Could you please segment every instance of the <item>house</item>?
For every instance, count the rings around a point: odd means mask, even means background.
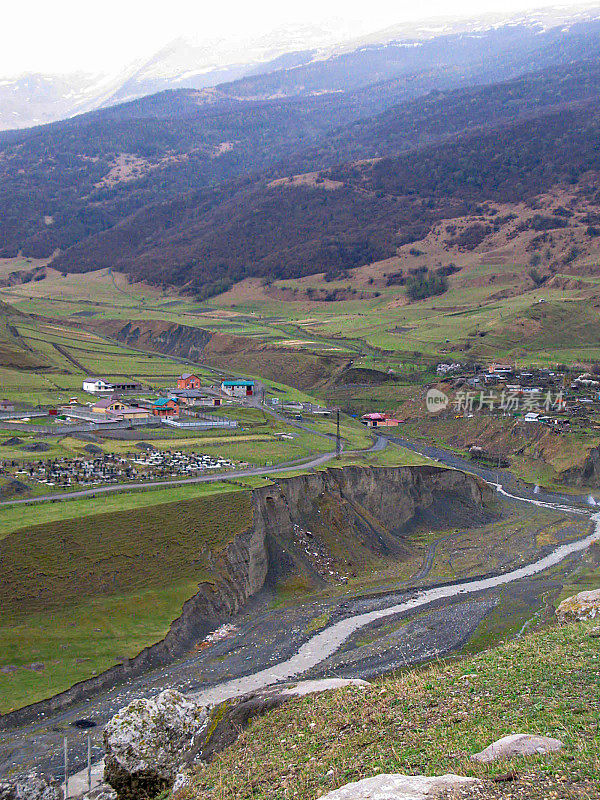
[[[495,375],[499,377],[505,377],[511,374],[514,369],[514,365],[504,362],[494,362],[488,365],[488,373]]]
[[[97,401],[92,407],[92,412],[99,414],[119,414],[128,407],[120,400],[112,398],[107,398]]]
[[[379,427],[395,427],[402,423],[400,420],[390,417],[389,415],[376,412],[366,414],[361,417],[361,422],[368,427],[376,428]]]
[[[226,394],[233,397],[240,397],[253,396],[255,383],[253,380],[245,380],[226,380],[221,383],[221,391]]]
[[[113,382],[112,384],[113,390],[118,391],[138,391],[142,389],[142,385],[139,383],[129,380],[131,381],[119,382]]]
[[[188,373],[183,373],[177,381],[177,388],[187,390],[197,390],[201,388],[201,380],[197,375]]]
[[[193,389],[181,389],[177,388],[169,391],[168,396],[181,403],[190,405],[194,404],[209,407],[217,407],[221,405],[223,399],[219,396],[207,395],[205,391]]]
[[[85,392],[92,393],[113,392],[113,384],[106,381],[100,378],[86,378],[83,382],[82,387]]]
[[[144,408],[136,406],[126,406],[120,413],[124,420],[134,420],[149,419],[150,415],[148,410]]]
[[[147,419],[150,415],[148,410],[144,408],[135,406],[129,406],[118,399],[112,398],[106,398],[97,402],[92,408],[92,412],[97,414],[114,415],[121,419],[130,420]]]
[[[154,416],[165,417],[169,417],[178,416],[180,411],[180,407],[178,402],[172,398],[160,398],[152,404],[152,412]]]

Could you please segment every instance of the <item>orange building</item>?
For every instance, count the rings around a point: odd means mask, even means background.
[[[154,416],[165,417],[178,416],[180,411],[178,403],[171,398],[162,398],[152,403],[152,412]]]
[[[183,373],[177,382],[177,388],[180,389],[196,390],[201,388],[201,380],[197,375],[188,373]]]

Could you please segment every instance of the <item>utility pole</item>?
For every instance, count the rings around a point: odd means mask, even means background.
[[[340,410],[338,407],[337,411],[336,422],[336,457],[338,460],[341,456],[341,446],[340,423]]]
[[[68,783],[69,779],[68,770],[68,741],[66,735],[64,738],[64,800],[67,800],[68,796]]]
[[[91,791],[92,787],[91,766],[91,736],[88,732],[87,739],[87,767],[88,787],[88,791]]]

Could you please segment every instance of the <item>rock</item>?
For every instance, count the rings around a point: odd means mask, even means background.
[[[588,633],[588,636],[592,638],[600,638],[600,626],[592,628]]]
[[[264,688],[223,702],[215,706],[210,713],[212,722],[209,727],[210,731],[201,754],[202,760],[209,761],[214,754],[223,750],[235,741],[239,733],[253,718],[262,715],[294,698],[346,687],[365,688],[371,684],[361,679],[323,679],[321,680],[308,680]]]
[[[284,697],[301,697],[310,694],[339,689],[339,688],[354,687],[364,688],[372,685],[368,682],[361,679],[341,679],[333,678],[331,679],[308,680],[285,686],[283,688],[279,687],[278,691]]]
[[[560,624],[566,624],[570,622],[584,620],[593,619],[600,616],[600,589],[589,591],[584,591],[568,598],[561,602],[556,611],[556,615]]]
[[[81,795],[81,800],[117,800],[117,793],[106,783],[101,783],[89,791]]]
[[[501,738],[480,752],[470,757],[474,760],[484,763],[495,761],[502,758],[510,758],[521,756],[544,754],[559,751],[564,745],[562,741],[550,737],[527,734],[513,734]]]
[[[0,783],[0,800],[63,800],[63,793],[62,789],[57,782],[47,776],[32,772],[17,777],[8,782]]]
[[[142,699],[134,701],[117,713],[109,722],[104,731],[104,743],[106,752],[104,778],[122,799],[136,800],[140,797],[153,797],[170,788],[182,766],[191,763],[202,747],[209,720],[208,709],[174,690],[165,690],[153,699]]]
[[[175,793],[188,786],[192,775],[187,771],[179,771],[175,777],[172,788],[172,793]]]
[[[451,774],[436,777],[416,776],[411,776],[399,774],[382,774],[363,780],[347,784],[322,796],[319,800],[424,800],[431,798],[439,797],[441,793],[448,792],[478,783],[477,779],[464,777]]]

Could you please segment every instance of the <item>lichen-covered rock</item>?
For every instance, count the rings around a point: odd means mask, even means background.
[[[63,800],[63,793],[62,789],[57,782],[52,779],[34,772],[32,772],[17,777],[8,782],[0,783],[0,800]]]
[[[201,748],[208,723],[208,709],[174,690],[165,690],[153,699],[142,699],[134,701],[117,713],[109,722],[104,731],[104,743],[106,752],[104,778],[123,800],[136,800],[141,797],[153,797],[172,786],[175,777],[183,765],[190,763]]]
[[[570,622],[600,618],[600,589],[596,590],[584,591],[568,598],[561,602],[556,611],[556,615],[560,624],[566,624]]]
[[[116,800],[117,796],[115,791],[106,783],[102,783],[82,795],[81,796],[81,800]]]
[[[477,779],[464,777],[452,774],[431,777],[421,776],[409,776],[401,774],[383,774],[347,784],[322,796],[319,800],[427,800],[458,789],[477,783]]]
[[[480,752],[473,755],[471,759],[484,763],[492,762],[504,758],[512,758],[518,756],[525,756],[545,754],[558,751],[564,746],[562,741],[550,737],[527,734],[513,734],[501,738]]]

